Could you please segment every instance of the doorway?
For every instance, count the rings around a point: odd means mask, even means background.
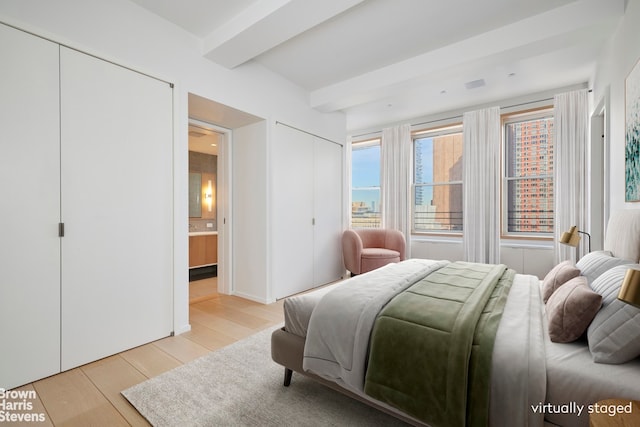
[[[233,159],[233,132],[257,122],[265,121],[264,119],[195,94],[188,93],[188,122],[217,133],[221,136],[218,140],[218,156],[216,194],[217,224],[218,238],[217,287],[218,293],[232,295],[235,291],[235,274],[233,257],[235,249],[233,232],[234,228],[232,171]]]
[[[193,303],[215,298],[220,293],[230,293],[227,257],[225,248],[226,234],[226,208],[229,204],[227,199],[228,180],[225,179],[228,150],[225,150],[231,137],[231,130],[199,120],[190,118],[189,123],[189,241],[189,302]]]

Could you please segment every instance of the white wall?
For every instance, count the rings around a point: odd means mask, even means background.
[[[267,251],[268,243],[268,210],[264,208],[267,204],[267,182],[266,178],[268,164],[266,132],[267,126],[265,120],[257,123],[234,130],[232,152],[233,242],[233,270],[234,294],[266,304],[269,299],[267,283],[268,273]]]
[[[414,258],[455,261],[462,261],[464,258],[464,254],[463,245],[460,239],[453,240],[421,239],[417,239],[413,238],[411,242],[411,256]]]
[[[519,243],[511,241],[502,241],[500,248],[500,262],[522,274],[532,274],[542,279],[553,267],[553,250],[550,244]],[[412,253],[412,257],[417,258],[456,261],[462,261],[464,257],[463,245],[461,239],[412,239],[411,247]]]
[[[606,95],[609,90],[610,101],[609,118],[610,153],[611,163],[609,169],[610,173],[609,188],[610,211],[621,209],[640,208],[639,203],[626,203],[624,191],[625,170],[624,166],[625,130],[625,96],[624,92],[625,80],[627,76],[640,57],[640,0],[629,0],[624,17],[616,33],[599,60],[593,84],[594,103],[597,105]]]
[[[188,96],[189,92],[272,121],[279,120],[333,140],[345,141],[346,120],[342,113],[322,114],[308,107],[308,93],[258,64],[248,63],[233,70],[228,70],[202,57],[202,46],[200,40],[127,0],[1,0],[0,5],[0,21],[77,49],[171,82],[175,83],[174,98],[175,136],[174,141],[174,288],[174,330],[178,333],[188,330],[188,241],[187,184],[188,162],[187,158]],[[248,247],[253,236],[244,236],[247,242],[234,242]],[[268,173],[266,166],[261,172]],[[261,182],[268,181],[265,175]]]
[[[500,253],[500,262],[522,274],[529,274],[534,275],[541,279],[554,267],[554,251],[549,245],[520,244],[513,242],[506,242],[501,244]]]

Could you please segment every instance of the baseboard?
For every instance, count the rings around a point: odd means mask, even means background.
[[[265,304],[265,305],[269,304],[274,301],[269,301],[263,298],[256,297],[252,295],[248,294],[245,294],[241,292],[233,292],[233,295],[246,299],[260,303]]]
[[[191,326],[189,323],[178,328],[175,328],[174,335],[179,335],[191,331]]]

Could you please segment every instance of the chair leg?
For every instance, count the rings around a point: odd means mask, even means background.
[[[293,371],[291,369],[285,368],[284,385],[286,387],[287,387],[291,384],[292,376]]]

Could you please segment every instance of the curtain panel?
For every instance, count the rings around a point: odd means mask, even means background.
[[[411,221],[410,214],[412,174],[412,166],[411,151],[412,145],[411,128],[408,124],[383,129],[381,144],[381,216],[383,228],[397,229],[405,235],[406,245],[406,257],[410,259]]]
[[[500,163],[501,134],[500,129],[500,107],[492,107],[486,109],[463,113],[463,206],[464,236],[463,241],[464,259],[469,262],[492,263],[499,263],[500,259],[500,178],[501,174]]]
[[[586,89],[559,94],[554,97],[554,200],[555,222],[554,238],[556,263],[570,259],[574,259],[576,249],[559,243],[558,241],[562,233],[575,225],[581,231],[590,232],[587,228],[590,222],[589,213],[588,176],[588,94]],[[587,243],[583,237],[578,248],[578,253],[584,255],[587,250]]]

